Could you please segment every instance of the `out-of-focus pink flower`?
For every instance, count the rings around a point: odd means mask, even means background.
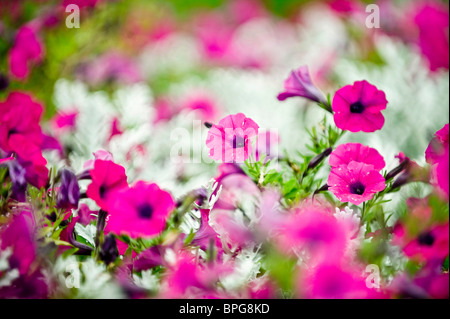
[[[420,233],[416,234],[411,233],[402,223],[397,223],[394,230],[393,244],[398,245],[402,248],[404,253],[409,257],[422,262],[437,259],[443,261],[445,257],[449,255],[449,222],[445,224],[440,224],[422,229]]]
[[[8,260],[11,269],[16,268],[22,276],[30,272],[30,267],[35,260],[37,255],[36,256],[35,229],[35,223],[31,212],[27,210],[24,210],[18,214],[13,216],[9,224],[0,230],[1,237],[0,248],[3,251],[8,248],[12,249],[12,253]]]
[[[224,247],[224,249],[228,248],[234,251],[238,249],[246,247],[253,244],[254,242],[253,236],[251,231],[248,226],[243,223],[237,221],[234,215],[234,212],[230,210],[215,209],[210,212],[210,222],[211,226],[214,230],[219,236],[223,243],[228,244],[228,247]]]
[[[142,181],[139,181],[131,187],[115,193],[115,198],[109,208],[109,217],[107,225],[107,229],[119,235],[126,234],[133,238],[144,237],[154,237],[164,230],[168,218],[170,214],[175,207],[174,201],[169,193],[161,189],[155,184],[146,183]]]
[[[34,65],[40,63],[43,57],[43,46],[34,30],[28,26],[23,26],[18,31],[15,37],[14,44],[9,53],[9,65],[11,74],[19,80],[25,80],[28,76],[30,72],[30,68]]]
[[[216,120],[219,113],[218,105],[213,96],[209,93],[205,91],[196,91],[198,92],[193,92],[188,95],[181,101],[181,105],[182,109],[186,110],[193,111],[197,114],[202,121],[206,121],[211,122]]]
[[[259,127],[252,119],[248,118],[242,113],[228,116],[219,121],[219,124],[213,124],[208,133],[206,144],[210,150],[209,155],[212,159],[228,163],[233,162],[243,162],[248,158],[252,151],[252,147],[251,143],[253,138],[257,136]]]
[[[95,220],[95,217],[92,215],[95,214],[95,215],[99,212],[95,211],[92,211],[87,204],[83,203],[81,203],[78,211],[78,215],[79,219],[78,222],[86,226],[86,225],[90,224],[91,221]]]
[[[41,104],[34,101],[30,95],[19,92],[11,92],[8,96],[5,102],[0,102],[0,148],[6,152],[15,151],[17,144],[11,143],[11,139],[19,135],[24,137],[27,141],[41,146],[42,140],[42,133],[39,123],[43,109]]]
[[[445,151],[446,148],[449,149],[449,125],[447,122],[444,127],[437,131],[434,136],[431,140],[425,152],[425,156],[426,160],[430,165],[436,163],[437,159],[440,158]]]
[[[224,58],[225,54],[229,51],[234,31],[233,27],[228,23],[225,20],[223,16],[217,13],[208,13],[198,17],[196,23],[196,33],[202,52],[207,59],[219,61]]]
[[[63,0],[62,3],[65,9],[68,5],[73,4],[77,5],[80,8],[85,8],[89,7],[92,8],[96,6],[97,4],[98,3],[102,1],[103,0]]]
[[[108,160],[101,160],[97,159],[94,164],[94,168],[90,170],[90,175],[93,181],[88,185],[86,193],[88,197],[94,200],[103,210],[108,211],[111,203],[115,198],[116,192],[124,188],[128,188],[127,177],[123,167]]]
[[[132,60],[121,53],[112,51],[104,54],[91,63],[87,68],[83,69],[84,74],[83,75],[87,82],[93,85],[98,85],[107,81],[114,81],[121,84],[132,84],[141,81],[142,77],[139,70]]]
[[[327,1],[330,8],[337,13],[341,15],[350,15],[354,13],[361,12],[362,8],[361,4],[357,1],[353,0],[329,0],[331,1]]]
[[[133,264],[133,269],[138,272],[143,270],[147,270],[160,265],[166,265],[164,258],[165,248],[159,245],[157,246],[153,246],[147,249],[142,252],[134,259]]]
[[[447,147],[445,152],[437,161],[437,163],[434,171],[437,184],[438,188],[443,191],[447,198],[448,200],[449,196],[449,148]]]
[[[124,130],[121,128],[119,120],[117,117],[115,117],[112,122],[111,127],[111,132],[109,138],[109,140],[113,137],[117,135],[119,135],[123,134]]]
[[[299,289],[301,293],[305,298],[312,299],[367,299],[380,298],[382,294],[373,289],[367,287],[366,280],[361,270],[357,268],[353,269],[349,267],[343,267],[338,264],[332,264],[326,263],[318,266],[304,274],[302,280],[300,280]]]
[[[237,208],[242,201],[246,199],[250,196],[255,196],[259,194],[259,189],[252,180],[248,176],[241,174],[231,174],[221,179],[219,187],[222,186],[222,190],[220,194],[219,198],[215,204],[214,208],[218,209],[233,210]]]
[[[177,256],[175,263],[169,267],[165,276],[163,286],[161,297],[166,298],[193,298],[198,299],[225,298],[225,295],[217,290],[215,286],[221,276],[231,272],[232,268],[227,265],[214,263],[202,263],[196,260],[194,256],[189,255],[185,252],[180,252]]]
[[[371,148],[367,146],[357,143],[348,143],[339,145],[330,155],[329,159],[329,163],[331,167],[338,167],[342,165],[347,165],[353,161],[366,164],[373,165],[374,169],[379,171],[385,167],[385,162],[383,158],[376,149]]]
[[[56,113],[54,117],[53,117],[51,121],[51,125],[52,129],[59,132],[70,131],[74,130],[76,126],[76,120],[78,116],[78,110],[72,110],[74,111],[60,112]]]
[[[295,97],[302,97],[318,103],[328,104],[325,95],[314,84],[310,76],[309,71],[307,66],[301,66],[299,69],[291,71],[289,77],[285,80],[284,85],[285,91],[278,95],[278,100],[283,101],[288,98]]]
[[[42,133],[42,138],[41,149],[42,151],[51,150],[56,150],[61,158],[64,156],[64,152],[63,147],[59,141],[55,137]]]
[[[161,122],[167,121],[169,120],[179,112],[178,108],[175,107],[167,97],[161,97],[157,98],[154,105],[156,113],[154,117],[153,121],[155,124]]]
[[[385,180],[378,170],[374,169],[375,166],[353,161],[346,165],[342,165],[338,167],[332,168],[327,183],[331,192],[342,202],[350,202],[356,205],[371,199],[375,193],[385,190]]]
[[[256,278],[251,282],[249,283],[248,288],[249,299],[272,299],[277,298],[277,286],[272,282],[267,278],[269,277],[263,276],[265,277],[260,277]]]
[[[285,220],[285,224],[280,230],[279,234],[281,248],[288,251],[292,249],[295,253],[305,252],[313,265],[319,262],[325,261],[332,263],[340,261],[346,248],[346,233],[344,228],[338,222],[331,212],[323,207],[310,205],[297,209],[294,214]]]
[[[48,174],[49,172],[46,166],[47,162],[43,156],[41,150],[39,146],[33,143],[24,136],[17,134],[10,138],[11,143],[14,145],[18,163],[25,169],[25,177],[28,183],[40,189],[45,186],[48,180]]]
[[[242,24],[247,22],[256,18],[264,17],[266,15],[266,11],[263,5],[257,0],[234,0],[230,2],[229,6],[231,14],[238,24]]]
[[[200,209],[201,217],[200,226],[193,239],[191,242],[191,244],[198,246],[203,250],[206,251],[211,243],[212,242],[215,246],[218,251],[219,249],[219,256],[222,251],[222,246],[217,232],[211,227],[209,223],[210,217],[210,210],[206,209]]]
[[[429,145],[426,150],[425,155],[426,159],[429,164],[433,165],[431,171],[431,182],[436,185],[439,190],[445,194],[448,200],[449,194],[449,124],[445,124],[443,128],[436,132]]]
[[[418,9],[414,20],[419,29],[419,38],[418,43],[423,54],[429,62],[430,71],[435,71],[441,68],[449,70],[449,14],[448,5],[446,6],[437,1],[430,1],[425,3]]]
[[[381,112],[386,108],[388,102],[384,92],[378,89],[373,85],[364,80],[362,81],[357,81],[352,85],[348,85],[338,90],[334,96],[332,104],[332,109],[334,112],[334,120],[337,127],[343,130],[347,130],[353,132],[373,132],[382,128],[385,121],[384,117]]]

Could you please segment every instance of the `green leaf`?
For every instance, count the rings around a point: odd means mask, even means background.
[[[86,240],[86,242],[92,246],[92,247],[96,247],[95,246],[96,226],[91,224],[85,226],[79,223],[76,223],[75,228],[75,230],[76,234]]]

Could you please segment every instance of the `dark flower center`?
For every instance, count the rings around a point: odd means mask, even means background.
[[[12,135],[18,133],[18,131],[14,128],[10,129],[8,132],[8,136],[7,134],[8,138]]]
[[[106,187],[103,185],[101,185],[99,189],[99,193],[101,198],[105,198],[104,197],[106,191]]]
[[[418,238],[418,243],[421,245],[428,246],[432,246],[435,240],[434,236],[430,233],[432,232],[426,232],[421,234],[420,234]]]
[[[138,207],[138,213],[141,218],[149,219],[152,217],[153,211],[153,207],[148,204],[144,204]]]
[[[365,190],[365,186],[360,182],[358,182],[360,181],[356,182],[351,185],[350,186],[350,192],[353,194],[361,195],[363,194]]]
[[[359,114],[363,112],[365,108],[363,104],[359,101],[350,105],[350,112],[353,113],[357,113]]]
[[[241,148],[245,147],[245,138],[240,136],[235,136],[233,139],[233,148]]]

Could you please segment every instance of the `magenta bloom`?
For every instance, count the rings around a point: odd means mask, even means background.
[[[346,165],[342,165],[338,167],[332,168],[328,180],[329,190],[342,202],[350,202],[356,205],[371,199],[375,193],[385,190],[385,180],[381,174],[371,165],[353,161]]]
[[[349,143],[340,145],[330,154],[329,161],[330,166],[334,168],[343,165],[347,165],[353,161],[366,164],[373,165],[374,169],[379,171],[385,167],[385,162],[383,158],[376,149],[371,148],[358,143]]]
[[[188,110],[196,112],[203,121],[213,121],[217,118],[219,111],[217,105],[217,103],[211,95],[206,92],[198,91],[200,92],[195,92],[185,97],[181,103],[182,105],[182,109]]]
[[[141,237],[154,237],[164,230],[167,219],[172,211],[175,207],[174,201],[169,193],[159,188],[157,184],[152,184],[139,181],[135,185],[120,192],[116,193],[116,197],[109,211],[110,215],[107,225],[107,229],[117,234],[126,234],[134,238]]]
[[[299,69],[291,71],[289,77],[285,80],[284,85],[285,91],[284,91],[278,95],[278,100],[283,101],[288,98],[295,97],[303,97],[313,101],[322,103],[326,105],[327,103],[326,99],[324,95],[313,83],[310,76],[307,66],[301,66]]]
[[[449,16],[448,5],[446,6],[435,1],[424,4],[419,10],[415,17],[415,22],[419,29],[419,45],[423,55],[425,56],[429,63],[430,70],[435,71],[440,68],[449,69]]]
[[[303,208],[297,211],[295,215],[285,221],[285,225],[281,229],[281,244],[287,249],[293,249],[298,252],[301,250],[308,252],[315,262],[327,260],[332,262],[340,260],[345,250],[346,244],[346,231],[332,214],[322,207],[311,206]]]
[[[334,264],[322,264],[317,267],[306,275],[306,277],[299,286],[299,290],[302,291],[304,296],[311,299],[370,299],[383,296],[375,290],[367,288],[366,280],[359,269],[347,269]]]
[[[43,54],[43,46],[33,29],[27,26],[23,26],[18,31],[15,37],[14,44],[9,53],[9,61],[11,74],[19,80],[25,80],[29,74],[31,65],[37,64],[42,60]]]
[[[114,198],[114,193],[119,190],[128,187],[127,181],[127,177],[125,173],[125,169],[121,166],[111,161],[96,160],[94,164],[94,168],[89,172],[92,179],[92,183],[88,185],[86,193],[88,197],[92,199],[104,210],[108,211],[108,208],[111,202]]]
[[[105,82],[106,81],[115,81],[121,84],[132,84],[141,81],[142,77],[139,70],[132,60],[119,52],[112,51],[104,54],[91,63],[89,65],[84,71],[83,75],[88,82],[93,85],[97,85]]]
[[[443,128],[437,131],[432,139],[429,144],[425,152],[426,161],[430,164],[436,163],[439,158],[445,153],[445,149],[449,147],[449,125],[450,124],[446,123]]]
[[[434,173],[437,184],[437,185],[441,191],[442,189],[448,200],[449,196],[449,148],[447,145],[447,147],[444,154],[437,160],[437,164],[435,166]]]
[[[334,120],[337,127],[343,130],[347,130],[353,132],[373,132],[382,128],[384,124],[385,120],[381,112],[386,108],[388,102],[383,91],[379,90],[373,85],[364,80],[355,82],[353,85],[348,85],[338,90],[333,98],[332,107],[334,114]]]
[[[78,116],[78,111],[76,110],[72,110],[74,111],[64,112],[59,112],[52,118],[51,123],[52,127],[54,130],[63,132],[64,131],[70,131],[75,129],[76,125],[76,120]]]
[[[412,236],[405,227],[400,223],[395,226],[394,231],[393,243],[402,247],[403,251],[408,257],[422,261],[427,261],[435,259],[443,261],[449,253],[449,225],[448,222],[445,224],[428,227],[415,236]]]
[[[210,211],[207,209],[200,209],[201,217],[200,226],[193,239],[191,242],[191,244],[198,246],[203,250],[206,251],[210,245],[211,239],[215,244],[216,248],[220,251],[222,250],[222,246],[218,235],[215,230],[211,227],[209,223],[210,216]]]
[[[34,144],[24,136],[19,134],[15,134],[10,137],[11,144],[14,145],[16,155],[18,164],[25,170],[25,175],[26,181],[37,188],[41,188],[45,186],[47,182],[49,172],[46,166],[47,162],[43,156],[40,148],[38,145]]]
[[[34,235],[35,227],[32,212],[24,210],[20,214],[14,215],[9,224],[1,229],[0,233],[1,237],[0,248],[2,251],[9,247],[13,250],[12,254],[9,258],[9,264],[11,268],[17,268],[21,275],[27,274],[30,269],[31,264],[36,260],[36,245],[34,239],[35,233]]]
[[[228,116],[219,121],[219,124],[213,124],[208,133],[206,144],[210,150],[209,155],[213,160],[220,160],[225,163],[238,162],[243,162],[248,158],[252,151],[252,147],[251,143],[253,138],[257,136],[259,127],[252,119],[248,118],[242,113]]]
[[[0,148],[7,152],[14,151],[17,144],[11,143],[11,139],[18,135],[23,136],[28,141],[40,146],[42,142],[42,135],[41,128],[39,124],[40,119],[43,109],[40,104],[32,100],[31,96],[27,94],[19,92],[11,92],[8,96],[5,102],[0,102]]]

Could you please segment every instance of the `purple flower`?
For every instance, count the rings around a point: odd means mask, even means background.
[[[299,69],[291,71],[289,77],[285,80],[284,85],[285,91],[281,92],[278,96],[278,100],[283,101],[288,98],[293,97],[303,97],[316,102],[326,105],[328,104],[324,95],[313,83],[310,76],[307,66],[301,66]]]
[[[27,181],[26,180],[26,169],[16,160],[9,161],[8,164],[9,174],[12,184],[12,193],[11,197],[16,200],[20,202],[25,202],[26,198]]]
[[[78,203],[80,196],[80,190],[77,178],[75,174],[68,169],[64,168],[59,171],[60,177],[60,185],[59,190],[57,196],[57,207],[61,208],[72,209],[70,208],[78,209]]]

